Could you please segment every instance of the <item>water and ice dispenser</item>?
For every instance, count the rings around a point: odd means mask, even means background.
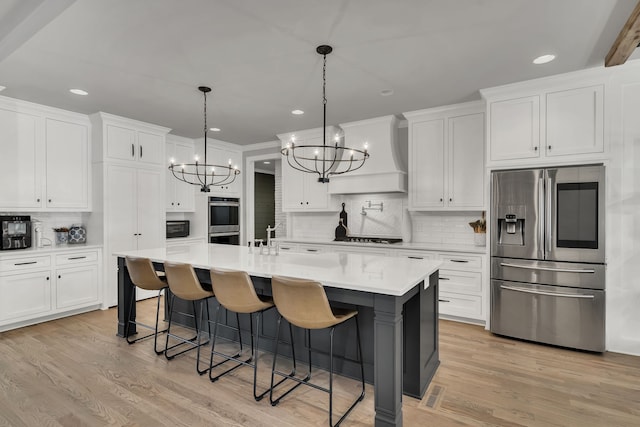
[[[497,217],[498,234],[497,239],[499,245],[518,245],[523,246],[525,241],[525,206],[507,206],[499,210]]]

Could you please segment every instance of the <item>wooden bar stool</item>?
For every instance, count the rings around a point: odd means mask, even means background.
[[[146,258],[126,257],[125,262],[132,282],[134,286],[142,289],[153,291],[158,291],[155,326],[151,326],[138,321],[132,320],[132,314],[134,305],[136,301],[135,294],[130,303],[125,331],[125,335],[128,343],[132,344],[136,342],[154,336],[154,350],[157,355],[162,354],[165,350],[158,350],[157,345],[157,338],[158,334],[167,332],[167,328],[158,332],[159,315],[161,296],[164,290],[168,288],[164,274],[160,272],[156,272],[150,259]],[[134,339],[130,339],[129,332],[131,323],[154,331],[153,333]]]
[[[242,366],[249,366],[253,368],[253,394],[256,401],[260,400],[269,392],[270,388],[257,395],[257,378],[258,348],[260,333],[260,321],[264,312],[274,307],[273,299],[266,297],[258,296],[250,277],[246,272],[220,269],[211,269],[210,273],[212,286],[216,298],[220,305],[216,313],[211,350],[209,377],[212,382]],[[240,345],[240,351],[232,356],[215,350],[218,326],[228,326],[220,323],[221,306],[230,312],[236,312],[238,329],[230,327],[238,332]],[[251,352],[249,358],[241,361],[242,344],[240,327],[238,314],[248,314],[250,322],[251,346]],[[233,361],[237,364],[214,376],[214,368],[228,361]],[[214,364],[214,355],[218,355],[226,360]],[[255,331],[254,333],[254,316],[256,320]]]
[[[271,283],[274,302],[280,315],[278,321],[278,330],[272,368],[270,402],[274,407],[283,398],[299,386],[304,384],[325,392],[329,393],[329,423],[332,427],[339,425],[365,395],[364,372],[359,326],[357,316],[357,310],[340,309],[331,307],[323,287],[319,282],[273,275]],[[357,338],[357,352],[361,373],[361,393],[335,424],[333,424],[333,340],[335,327],[352,318],[355,319]],[[282,317],[295,326],[306,330],[309,343],[309,373],[304,379],[276,370],[280,332],[280,326]],[[310,330],[327,329],[329,329],[330,342],[329,353],[329,389],[309,382],[311,375],[311,353]],[[274,400],[274,390],[277,385],[273,383],[276,374],[295,381],[297,384],[290,388]],[[291,347],[293,352],[294,344],[291,340]]]
[[[196,368],[197,372],[201,375],[207,372],[209,368],[202,370],[200,368],[200,347],[209,344],[208,333],[206,342],[201,342],[202,329],[204,324],[203,319],[205,311],[207,318],[207,326],[209,321],[209,313],[208,302],[209,298],[213,297],[214,293],[203,288],[192,266],[189,264],[166,262],[164,264],[168,285],[172,294],[171,297],[167,333],[165,347],[165,357],[170,360],[177,356],[193,349],[197,349]],[[195,327],[195,336],[189,339],[171,333],[172,320],[175,310],[175,297],[192,303],[193,314],[189,313],[179,312],[182,315],[193,318]],[[188,348],[169,355],[169,350],[173,349],[182,345],[188,345]],[[171,337],[181,342],[169,347],[169,338]],[[196,302],[200,302],[200,321],[198,321]]]

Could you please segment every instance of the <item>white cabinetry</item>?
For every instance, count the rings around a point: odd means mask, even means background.
[[[404,113],[408,120],[409,134],[409,208],[413,210],[484,210],[484,108],[481,102],[470,103]]]
[[[485,256],[480,254],[445,252],[405,250],[400,249],[395,252],[395,256],[404,256],[417,259],[441,260],[443,263],[439,271],[439,312],[443,317],[475,323],[486,323],[486,308],[487,298],[484,284],[483,273],[486,269]]]
[[[93,122],[93,136],[97,149],[94,158],[94,191],[95,205],[100,207],[91,215],[87,224],[88,235],[100,236],[104,245],[104,307],[117,305],[117,258],[111,254],[115,251],[137,250],[165,246],[165,210],[166,186],[165,149],[167,128],[98,112],[91,117]]]
[[[0,97],[0,149],[3,166],[0,170],[0,182],[4,183],[0,188],[0,209],[27,211],[87,211],[91,210],[90,199],[90,162],[89,121],[86,116],[35,104]]]
[[[127,123],[118,123],[120,118],[102,113],[98,113],[104,118],[109,120],[113,120],[117,123],[107,123],[105,131],[106,133],[106,155],[109,159],[116,160],[133,161],[148,165],[162,165],[164,156],[162,155],[165,141],[163,136],[134,128],[126,127]]]
[[[487,101],[488,164],[492,166],[511,165],[531,166],[538,164],[562,164],[584,162],[594,160],[602,160],[605,149],[605,137],[604,102],[605,86],[600,76],[591,77],[588,72],[578,75],[571,74],[501,87],[482,90],[482,95]]]
[[[168,166],[172,161],[177,165],[184,163],[193,163],[194,159],[194,149],[193,142],[187,138],[183,138],[172,135],[167,135],[166,152],[167,161],[164,165],[166,168],[166,193],[165,208],[167,212],[191,212],[195,210],[195,190],[196,186],[178,180],[168,168]]]
[[[90,186],[89,173],[89,159],[88,124],[78,123],[57,119],[47,118],[45,122],[46,162],[46,207],[70,210],[89,210],[89,190]]]
[[[439,308],[440,314],[478,321],[486,321],[485,296],[483,281],[483,273],[484,267],[483,256],[470,254],[448,253],[438,253],[438,259],[442,260],[443,264],[440,269],[439,278],[440,291],[439,298]]]
[[[49,252],[45,254],[24,256],[19,254],[4,255],[0,256],[0,330],[11,329],[98,308],[101,303],[101,285],[99,273],[101,265],[100,249],[73,249],[58,253]]]
[[[288,212],[313,211],[338,211],[338,204],[335,198],[328,193],[328,184],[318,182],[318,175],[299,171],[290,166],[287,161],[283,160],[282,165],[282,203],[283,211]],[[322,128],[278,135],[283,147],[290,143],[292,136],[295,136],[295,145],[322,145]],[[335,135],[338,131],[337,127],[327,127],[326,135]],[[303,155],[310,158],[314,157],[314,149],[308,147]]]

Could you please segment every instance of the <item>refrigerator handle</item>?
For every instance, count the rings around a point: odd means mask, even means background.
[[[552,215],[552,209],[551,209],[553,190],[553,182],[552,178],[547,178],[546,199],[546,209],[545,228],[546,234],[545,239],[546,247],[545,260],[552,249],[552,230],[553,226]]]
[[[541,176],[539,179],[538,196],[538,237],[538,251],[539,259],[545,259],[544,253],[545,237],[544,232],[546,224],[545,211],[545,200],[544,196],[545,192],[544,187],[544,180]]]

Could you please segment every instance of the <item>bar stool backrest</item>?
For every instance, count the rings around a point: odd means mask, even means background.
[[[310,280],[301,279],[278,276],[273,276],[271,281],[273,297],[276,307],[279,312],[287,321],[296,326],[308,329],[320,329],[334,326],[341,321],[335,317],[332,311],[323,286],[318,282]]]
[[[130,257],[126,257],[125,260],[128,271],[133,284],[142,289],[149,290],[159,290],[167,287],[167,284],[160,279],[157,274],[150,259],[146,258]]]
[[[213,291],[219,303],[228,310],[239,313],[252,313],[265,308],[265,303],[259,299],[252,281],[249,275],[243,271],[226,270],[213,268],[210,273]]]
[[[193,268],[190,264],[166,262],[164,264],[167,281],[171,292],[183,300],[199,300],[213,296],[213,293],[202,288],[199,280]]]

